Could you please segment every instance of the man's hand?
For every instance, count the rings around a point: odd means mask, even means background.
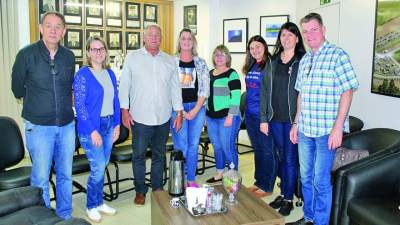
[[[298,133],[297,124],[293,124],[290,131],[290,139],[293,144],[297,144],[298,142]]]
[[[131,126],[134,124],[133,119],[128,110],[129,109],[121,109],[122,115],[122,121],[124,126],[130,130],[131,130]]]
[[[98,131],[94,130],[91,134],[92,144],[96,147],[100,147],[102,144],[102,138],[100,134],[99,135]]]
[[[268,136],[269,131],[269,127],[268,123],[260,123],[260,131],[264,134]]]
[[[120,132],[120,125],[116,125],[118,126],[114,127],[113,132],[113,143],[119,138]]]
[[[340,127],[334,126],[329,136],[328,143],[328,147],[330,150],[334,150],[341,146],[342,143],[343,131],[342,127]]]
[[[173,127],[176,131],[177,132],[181,129],[183,120],[183,111],[177,111],[176,116],[173,122]]]

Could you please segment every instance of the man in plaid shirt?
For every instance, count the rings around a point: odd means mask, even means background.
[[[336,148],[341,147],[343,131],[348,131],[348,113],[351,103],[353,91],[358,87],[358,82],[348,55],[344,50],[326,41],[325,36],[325,28],[320,15],[316,13],[311,13],[300,20],[304,40],[310,49],[304,56],[300,62],[298,75],[295,87],[299,92],[297,104],[298,104],[296,117],[291,129],[290,136],[291,142],[299,144],[299,152],[300,170],[304,203],[304,218],[291,224],[305,224],[328,225],[329,221],[332,199],[331,170]]]

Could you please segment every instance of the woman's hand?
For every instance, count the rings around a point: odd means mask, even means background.
[[[99,134],[97,130],[94,130],[91,134],[92,144],[96,147],[100,147],[102,144],[102,138],[100,134]]]
[[[260,131],[264,134],[268,136],[269,132],[269,124],[267,123],[260,123]]]
[[[228,115],[225,120],[224,123],[224,127],[230,127],[232,124],[233,116],[232,115]]]
[[[120,125],[116,125],[118,126],[114,127],[113,132],[113,140],[112,138],[113,143],[119,138],[120,132]]]

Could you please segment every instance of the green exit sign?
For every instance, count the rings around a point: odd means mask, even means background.
[[[322,5],[327,4],[331,2],[331,0],[320,0],[320,5]]]

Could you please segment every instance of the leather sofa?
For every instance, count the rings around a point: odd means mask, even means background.
[[[397,157],[400,151],[400,131],[384,128],[375,128],[352,133],[344,137],[342,146],[351,149],[365,149],[369,151],[370,156],[355,162],[351,163],[340,168],[334,173],[333,186],[333,198],[330,225],[344,225],[357,224],[356,222],[350,223],[351,219],[355,220],[355,217],[350,219],[350,209],[349,204],[353,198],[366,196],[367,193],[372,194],[386,192],[385,186],[377,188],[373,188],[366,182],[373,182],[361,179],[371,177],[379,183],[386,184],[386,178],[385,174],[380,174],[381,170],[376,168],[376,164],[380,164],[381,160],[385,160],[390,161],[390,157]],[[396,175],[399,180],[400,175],[399,168],[400,159],[398,159],[397,168],[392,168],[393,173],[387,176]],[[378,212],[370,212],[373,216],[382,217]],[[400,188],[399,184],[391,184],[396,187],[398,192]],[[397,203],[399,203],[400,198],[397,196]],[[376,223],[375,224],[383,225],[386,223]],[[369,223],[360,223],[363,225],[367,225]],[[374,177],[377,173],[381,176]],[[400,215],[399,209],[396,214]],[[388,193],[394,193],[387,190]],[[397,224],[400,225],[400,219]],[[361,177],[357,177],[358,173]],[[394,198],[394,195],[389,198]]]
[[[42,195],[42,190],[36,187],[29,186],[25,187],[16,188],[1,192],[0,193],[0,225],[63,225],[91,225],[83,219],[73,218],[68,220],[64,220],[57,216],[54,210],[45,207]]]

